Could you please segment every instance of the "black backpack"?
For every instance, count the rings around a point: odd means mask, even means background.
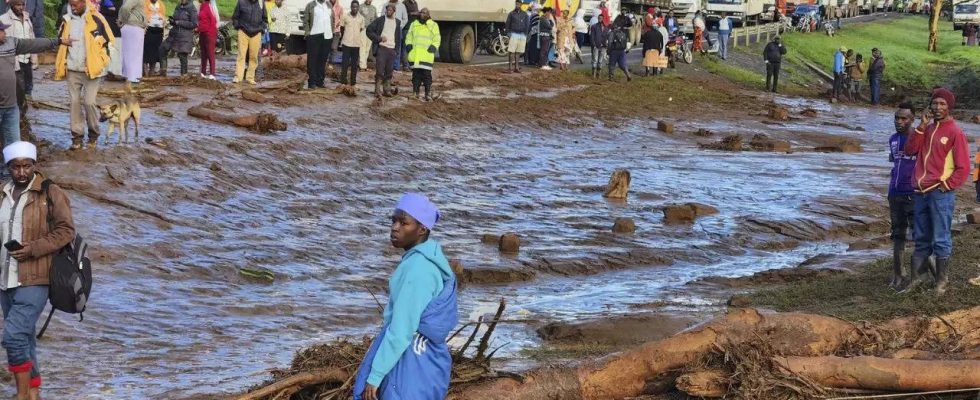
[[[84,319],[83,315],[89,298],[92,285],[91,261],[87,256],[87,245],[85,241],[80,235],[76,234],[74,240],[52,255],[49,277],[49,298],[52,308],[45,322],[36,337],[40,339],[48,327],[55,310],[61,311],[72,314],[79,314],[79,322]],[[52,211],[52,200],[49,192],[50,180],[44,180],[41,185],[48,202],[48,222],[50,227]]]
[[[609,43],[609,50],[626,50],[628,41],[628,36],[624,29],[617,28],[612,31]]]

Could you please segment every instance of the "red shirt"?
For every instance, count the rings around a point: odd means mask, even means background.
[[[200,8],[198,16],[198,26],[197,30],[200,33],[217,35],[217,20],[213,12],[210,2],[202,2]]]
[[[916,129],[907,142],[905,150],[906,155],[916,155],[917,158],[913,176],[914,184],[917,190],[924,193],[939,188],[944,191],[956,190],[970,178],[969,144],[966,137],[953,119],[932,123],[923,130]]]

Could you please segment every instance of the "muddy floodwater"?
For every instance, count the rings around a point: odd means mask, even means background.
[[[400,257],[388,244],[388,217],[401,192],[418,191],[428,194],[443,212],[435,234],[449,255],[475,271],[499,272],[501,283],[470,283],[461,295],[462,318],[469,319],[492,311],[500,297],[508,299],[508,317],[546,322],[630,313],[637,306],[662,301],[668,310],[697,310],[718,306],[709,290],[690,290],[686,284],[706,276],[741,276],[768,269],[795,266],[818,254],[845,252],[847,245],[829,234],[824,240],[798,240],[792,245],[768,246],[756,237],[761,225],[800,220],[828,228],[846,218],[865,219],[857,205],[881,201],[889,166],[884,144],[891,129],[890,111],[809,104],[799,100],[778,99],[792,110],[813,105],[823,118],[767,124],[763,116],[747,115],[740,119],[703,117],[676,122],[681,135],[657,133],[655,121],[634,121],[609,128],[597,121],[591,126],[546,129],[485,124],[416,126],[379,120],[366,109],[310,105],[282,111],[281,118],[290,124],[289,131],[267,136],[187,118],[184,103],[166,106],[173,119],[144,111],[143,137],[152,137],[159,145],[115,147],[84,154],[53,153],[44,168],[59,182],[70,183],[75,223],[92,245],[97,277],[84,323],[60,313],[38,349],[47,397],[59,399],[175,399],[202,393],[232,393],[267,378],[267,369],[285,365],[302,346],[342,336],[372,334],[381,320],[373,292],[384,302],[386,279]],[[697,141],[717,141],[724,132],[765,133],[794,143],[793,153],[708,151],[699,149]],[[500,357],[513,365],[521,349],[538,343],[532,324],[509,324],[498,328],[497,344],[508,343]],[[662,206],[688,202],[702,203],[720,210],[690,225],[664,225]],[[61,149],[67,147],[67,113],[42,109],[34,129]],[[826,153],[807,151],[813,144],[795,140],[806,135],[850,137],[864,143],[863,153]],[[628,202],[605,201],[601,190],[616,167],[632,172],[632,188]],[[501,256],[495,246],[480,242],[484,234],[519,233],[523,246],[518,256]],[[64,102],[64,86],[56,83],[39,84],[34,99]],[[634,235],[615,235],[610,230],[616,217],[632,217],[638,228]],[[266,269],[276,276],[272,283],[245,279],[239,269]],[[691,139],[698,127],[720,132],[715,137]],[[866,132],[820,123],[839,119]],[[121,183],[110,183],[107,168]],[[856,205],[851,214],[839,205]]]

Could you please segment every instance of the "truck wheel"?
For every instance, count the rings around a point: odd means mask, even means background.
[[[470,25],[463,24],[456,27],[452,33],[449,42],[450,45],[448,49],[449,53],[449,62],[468,64],[471,61],[475,51],[475,35],[473,29]]]

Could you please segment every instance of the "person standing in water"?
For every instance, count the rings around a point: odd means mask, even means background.
[[[402,399],[410,400],[444,399],[447,393],[450,379],[452,359],[446,339],[458,321],[458,314],[455,276],[439,244],[430,235],[440,215],[435,205],[422,195],[408,192],[400,199],[391,218],[390,242],[395,247],[405,251],[398,266],[389,281],[389,301],[383,312],[383,328],[373,342],[358,370],[354,386],[354,400]]]

